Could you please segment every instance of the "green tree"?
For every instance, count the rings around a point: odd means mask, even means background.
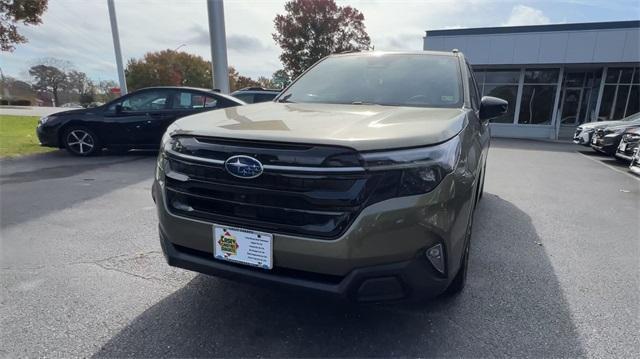
[[[270,89],[275,87],[271,79],[268,78],[263,76],[260,76],[257,80],[257,82],[261,88]]]
[[[102,80],[96,85],[97,89],[97,94],[96,98],[101,102],[107,102],[113,99],[115,99],[118,95],[112,92],[112,89],[120,87],[115,81],[111,80]]]
[[[273,87],[279,89],[284,89],[291,81],[290,77],[284,69],[282,69],[275,71],[272,75],[271,82]]]
[[[40,65],[33,66],[29,69],[29,73],[34,79],[32,85],[35,90],[50,93],[52,96],[54,101],[53,105],[55,106],[59,105],[59,91],[65,86],[66,80],[66,74],[61,70],[54,66],[50,66],[42,64]]]
[[[257,87],[261,84],[247,76],[240,75],[236,69],[231,65],[228,70],[229,75],[229,79],[230,91],[235,91],[247,87]]]
[[[96,85],[88,77],[86,73],[74,70],[70,70],[66,75],[65,89],[76,97],[77,97],[81,105],[87,105],[94,101],[95,96],[96,92]]]
[[[25,25],[36,25],[42,23],[41,16],[47,8],[48,0],[0,0],[0,50],[12,52],[15,48],[14,44],[25,43],[29,40],[18,32],[17,24],[21,23]]]
[[[151,86],[159,86],[163,85],[178,86],[190,86],[206,88],[211,88],[212,79],[211,72],[211,63],[198,56],[182,52],[170,50],[155,52],[150,52],[144,55],[143,59],[131,59],[129,60],[125,71],[128,89],[132,91],[138,89]]]
[[[331,53],[349,51],[369,49],[370,39],[365,29],[364,20],[364,15],[356,9],[349,6],[341,7],[337,6],[334,0],[291,0],[285,4],[285,15],[278,14],[274,20],[276,32],[272,34],[274,40],[282,49],[281,60],[287,72],[294,78],[298,76],[311,65]]]

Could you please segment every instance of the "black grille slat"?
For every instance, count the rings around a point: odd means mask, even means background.
[[[250,180],[252,181],[243,180],[242,185],[270,189],[281,189],[289,191],[309,191],[310,188],[323,188],[328,190],[343,191],[347,190],[353,186],[353,182],[362,178],[362,176],[338,175],[333,176],[319,175],[288,174],[284,173],[275,174],[273,173],[264,173],[260,177]],[[209,165],[177,159],[169,155],[168,159],[171,169],[175,171],[189,176],[196,179],[213,183],[222,183],[234,185],[239,185],[238,178],[232,176],[221,166]]]
[[[259,177],[248,179],[237,178],[229,174],[222,163],[229,157],[240,154],[252,156],[265,164],[302,168],[306,166],[321,167],[352,167],[361,165],[359,153],[351,149],[338,147],[221,139],[182,136],[178,138],[180,144],[170,152],[165,152],[167,170],[181,175],[165,177],[167,205],[171,212],[183,216],[218,223],[284,234],[301,235],[321,239],[337,238],[343,233],[368,203],[378,186],[385,190],[393,180],[388,173],[350,172],[306,172],[298,170],[264,171]]]

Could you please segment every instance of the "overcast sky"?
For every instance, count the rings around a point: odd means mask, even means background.
[[[365,24],[376,50],[421,50],[424,31],[434,29],[606,21],[635,20],[640,19],[640,7],[637,0],[548,0],[528,1],[482,0],[439,1],[423,0],[353,0],[337,2],[341,5],[352,5],[365,15]],[[35,27],[22,27],[21,31],[30,41],[26,44],[18,45],[13,53],[1,52],[0,66],[5,75],[28,79],[27,69],[40,58],[52,57],[70,61],[76,69],[86,72],[95,80],[117,79],[106,0],[49,0],[49,7],[43,18],[43,24]],[[115,0],[124,59],[138,58],[148,51],[177,48],[184,44],[180,49],[210,59],[209,40],[205,0]],[[274,16],[284,11],[284,1],[268,0],[225,0],[225,15],[229,64],[235,66],[241,74],[256,78],[262,75],[268,77],[281,66],[278,56],[280,51],[272,39]]]

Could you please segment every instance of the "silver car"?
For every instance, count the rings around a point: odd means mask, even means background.
[[[612,121],[596,121],[583,124],[577,127],[573,137],[573,143],[585,146],[590,146],[592,139],[593,135],[595,131],[601,128],[627,124],[626,123],[629,121],[640,119],[640,112],[626,117],[620,120]]]

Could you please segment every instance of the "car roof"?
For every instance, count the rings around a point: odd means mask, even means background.
[[[282,90],[276,89],[269,89],[257,87],[246,87],[237,90],[231,93],[249,93],[253,92],[258,93],[266,93],[264,92],[271,93],[278,93]]]
[[[329,57],[358,56],[374,56],[397,55],[413,55],[436,56],[445,56],[458,57],[461,52],[455,49],[451,51],[432,51],[428,50],[422,51],[354,51],[341,53],[337,53],[329,55]]]
[[[165,90],[169,89],[178,90],[187,90],[200,92],[204,92],[210,94],[216,95],[243,105],[247,103],[230,95],[219,92],[212,89],[201,88],[197,87],[181,86],[150,86],[152,87],[147,87],[139,89],[133,92],[148,90],[161,89]]]

